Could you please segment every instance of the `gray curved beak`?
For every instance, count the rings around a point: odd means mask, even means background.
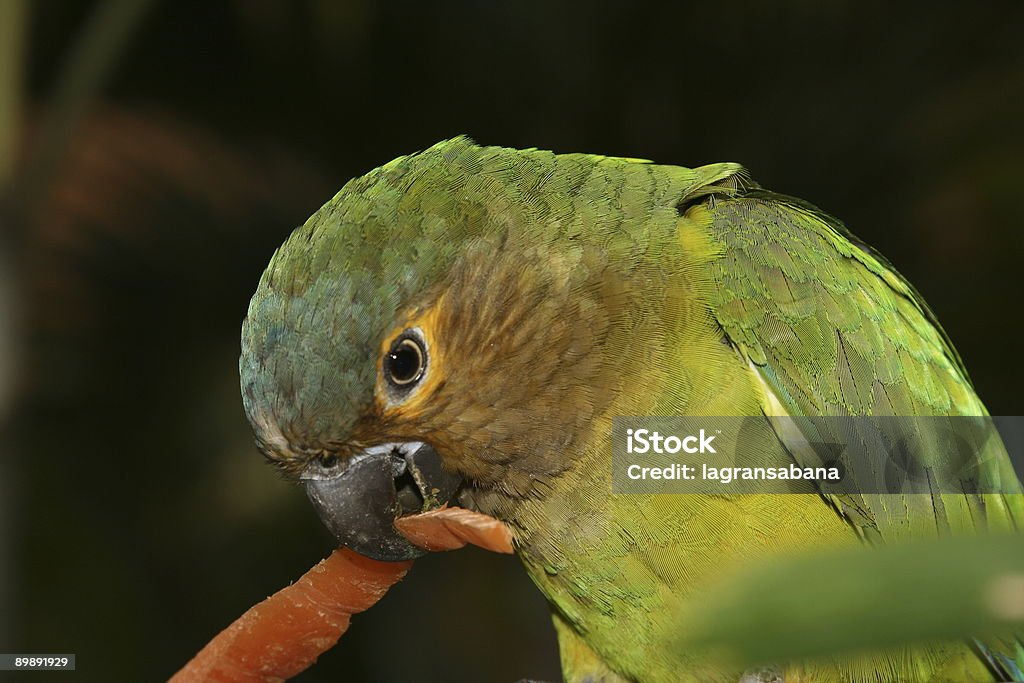
[[[453,498],[462,483],[462,478],[443,470],[439,456],[431,446],[422,442],[385,444],[369,448],[327,468],[318,462],[310,464],[300,477],[310,499],[324,523],[341,544],[373,559],[384,561],[398,561],[416,558],[427,552],[406,541],[394,528],[394,519],[439,507]]]

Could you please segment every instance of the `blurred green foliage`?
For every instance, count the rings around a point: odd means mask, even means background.
[[[918,642],[949,640],[998,634],[1009,635],[1024,626],[1024,538],[1013,535],[949,539],[872,549],[864,548],[780,559],[724,577],[691,605],[683,607],[680,631],[688,634],[681,648],[703,647],[745,666],[864,651]]]

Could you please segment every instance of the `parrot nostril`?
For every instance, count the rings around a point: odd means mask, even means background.
[[[338,460],[337,456],[332,454],[328,454],[320,457],[320,463],[323,468],[327,469],[331,469],[337,464]]]

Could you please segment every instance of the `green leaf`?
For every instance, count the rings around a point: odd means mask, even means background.
[[[778,662],[875,649],[920,641],[951,640],[1009,632],[1024,625],[1024,539],[1016,534],[986,537],[946,539],[874,549],[868,547],[776,560],[727,577],[684,607],[680,631],[685,634],[683,648],[711,648],[739,665]]]

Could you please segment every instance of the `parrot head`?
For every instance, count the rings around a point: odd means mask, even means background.
[[[244,406],[263,454],[285,474],[302,482],[324,521],[341,543],[378,560],[400,560],[421,554],[393,529],[394,518],[440,505],[469,489],[493,489],[510,496],[528,496],[539,483],[563,470],[574,440],[587,438],[593,416],[614,394],[615,382],[601,375],[619,375],[616,344],[609,344],[608,301],[615,299],[621,285],[608,271],[603,253],[577,244],[571,224],[572,195],[553,201],[537,192],[531,178],[547,172],[527,167],[538,162],[513,150],[480,147],[460,137],[386,165],[350,182],[280,246],[262,277],[243,324],[240,369]],[[566,183],[583,183],[594,163],[577,163],[563,169]],[[555,156],[545,152],[540,160],[554,167]]]

